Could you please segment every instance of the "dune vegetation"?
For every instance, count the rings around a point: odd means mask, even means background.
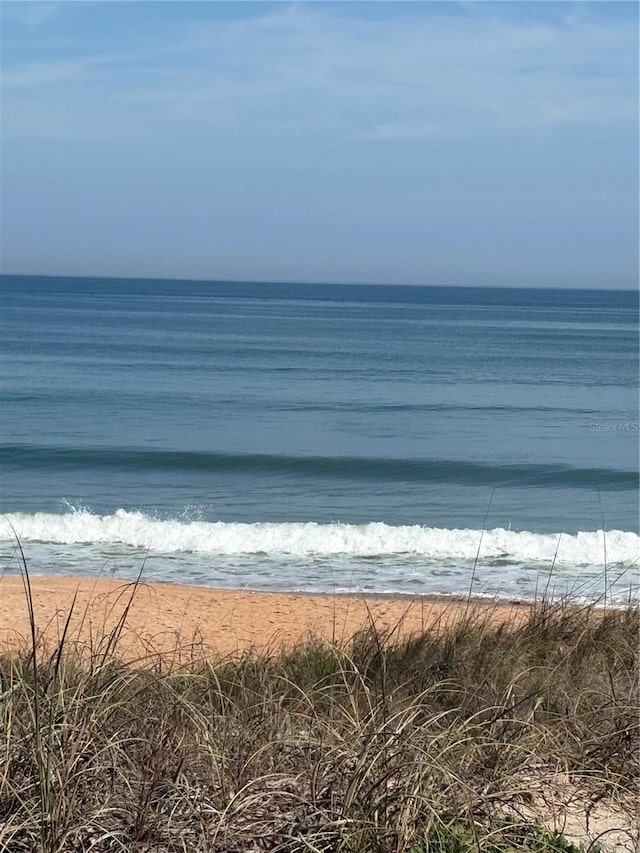
[[[453,625],[436,627],[410,638],[365,625],[348,643],[340,645],[312,638],[295,647],[212,660],[194,648],[189,655],[150,652],[146,658],[124,663],[117,647],[126,629],[126,611],[115,630],[79,645],[64,633],[53,647],[39,633],[33,612],[30,643],[0,658],[0,849],[17,853],[219,851],[278,851],[366,853],[489,853],[634,850],[638,840],[635,812],[639,779],[638,606],[618,609],[539,601],[526,619],[507,625],[470,611]]]

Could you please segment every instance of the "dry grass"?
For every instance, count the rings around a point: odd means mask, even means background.
[[[119,630],[83,648],[72,647],[64,636],[56,649],[43,649],[33,622],[31,647],[0,660],[0,850],[51,853],[141,851],[343,851],[351,853],[493,853],[578,850],[551,830],[551,817],[577,808],[586,820],[600,808],[619,809],[618,827],[633,851],[633,811],[638,782],[638,607],[603,610],[540,601],[520,623],[502,627],[470,613],[453,627],[436,629],[402,642],[366,627],[344,647],[313,640],[291,650],[247,654],[236,660],[209,660],[194,653],[187,664],[165,653],[126,666],[118,658]]]

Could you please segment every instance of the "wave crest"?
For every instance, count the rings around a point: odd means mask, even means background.
[[[271,556],[318,557],[341,555],[364,557],[380,557],[405,554],[424,557],[430,560],[452,560],[472,561],[479,555],[480,560],[526,563],[552,563],[574,565],[603,565],[605,561],[609,564],[631,565],[640,559],[640,537],[634,532],[615,530],[581,531],[575,534],[546,534],[497,528],[490,530],[437,528],[418,526],[393,526],[380,522],[364,524],[275,523],[265,522],[250,523],[159,520],[139,512],[120,509],[110,515],[99,515],[83,510],[60,514],[38,513],[33,514],[15,513],[4,515],[0,521],[0,540],[7,542],[18,536],[21,541],[62,544],[105,545],[118,544],[165,554],[185,552],[216,555],[266,554]]]

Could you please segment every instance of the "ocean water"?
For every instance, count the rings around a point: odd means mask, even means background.
[[[638,294],[633,292],[228,283],[3,276],[1,280],[0,489],[0,572],[19,572],[18,536],[32,572],[133,577],[143,565],[146,578],[219,586],[285,589],[496,595],[523,598],[549,594],[622,602],[638,591]]]

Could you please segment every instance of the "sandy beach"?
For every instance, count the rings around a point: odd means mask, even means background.
[[[341,643],[347,642],[359,629],[372,624],[380,630],[394,630],[401,635],[416,633],[430,626],[450,623],[469,611],[492,619],[509,621],[527,613],[528,604],[475,599],[468,603],[466,599],[443,597],[344,595],[311,595],[220,589],[163,583],[139,584],[135,591],[131,583],[119,580],[67,577],[37,576],[30,579],[34,615],[38,633],[51,644],[58,642],[70,612],[68,637],[72,640],[97,643],[117,626],[127,606],[131,603],[118,647],[121,655],[131,658],[157,651],[165,652],[179,647],[185,651],[195,646],[217,655],[229,655],[251,649],[268,650],[289,646],[313,636]],[[29,611],[23,578],[16,576],[0,577],[0,647],[4,650],[14,650],[30,642]]]

